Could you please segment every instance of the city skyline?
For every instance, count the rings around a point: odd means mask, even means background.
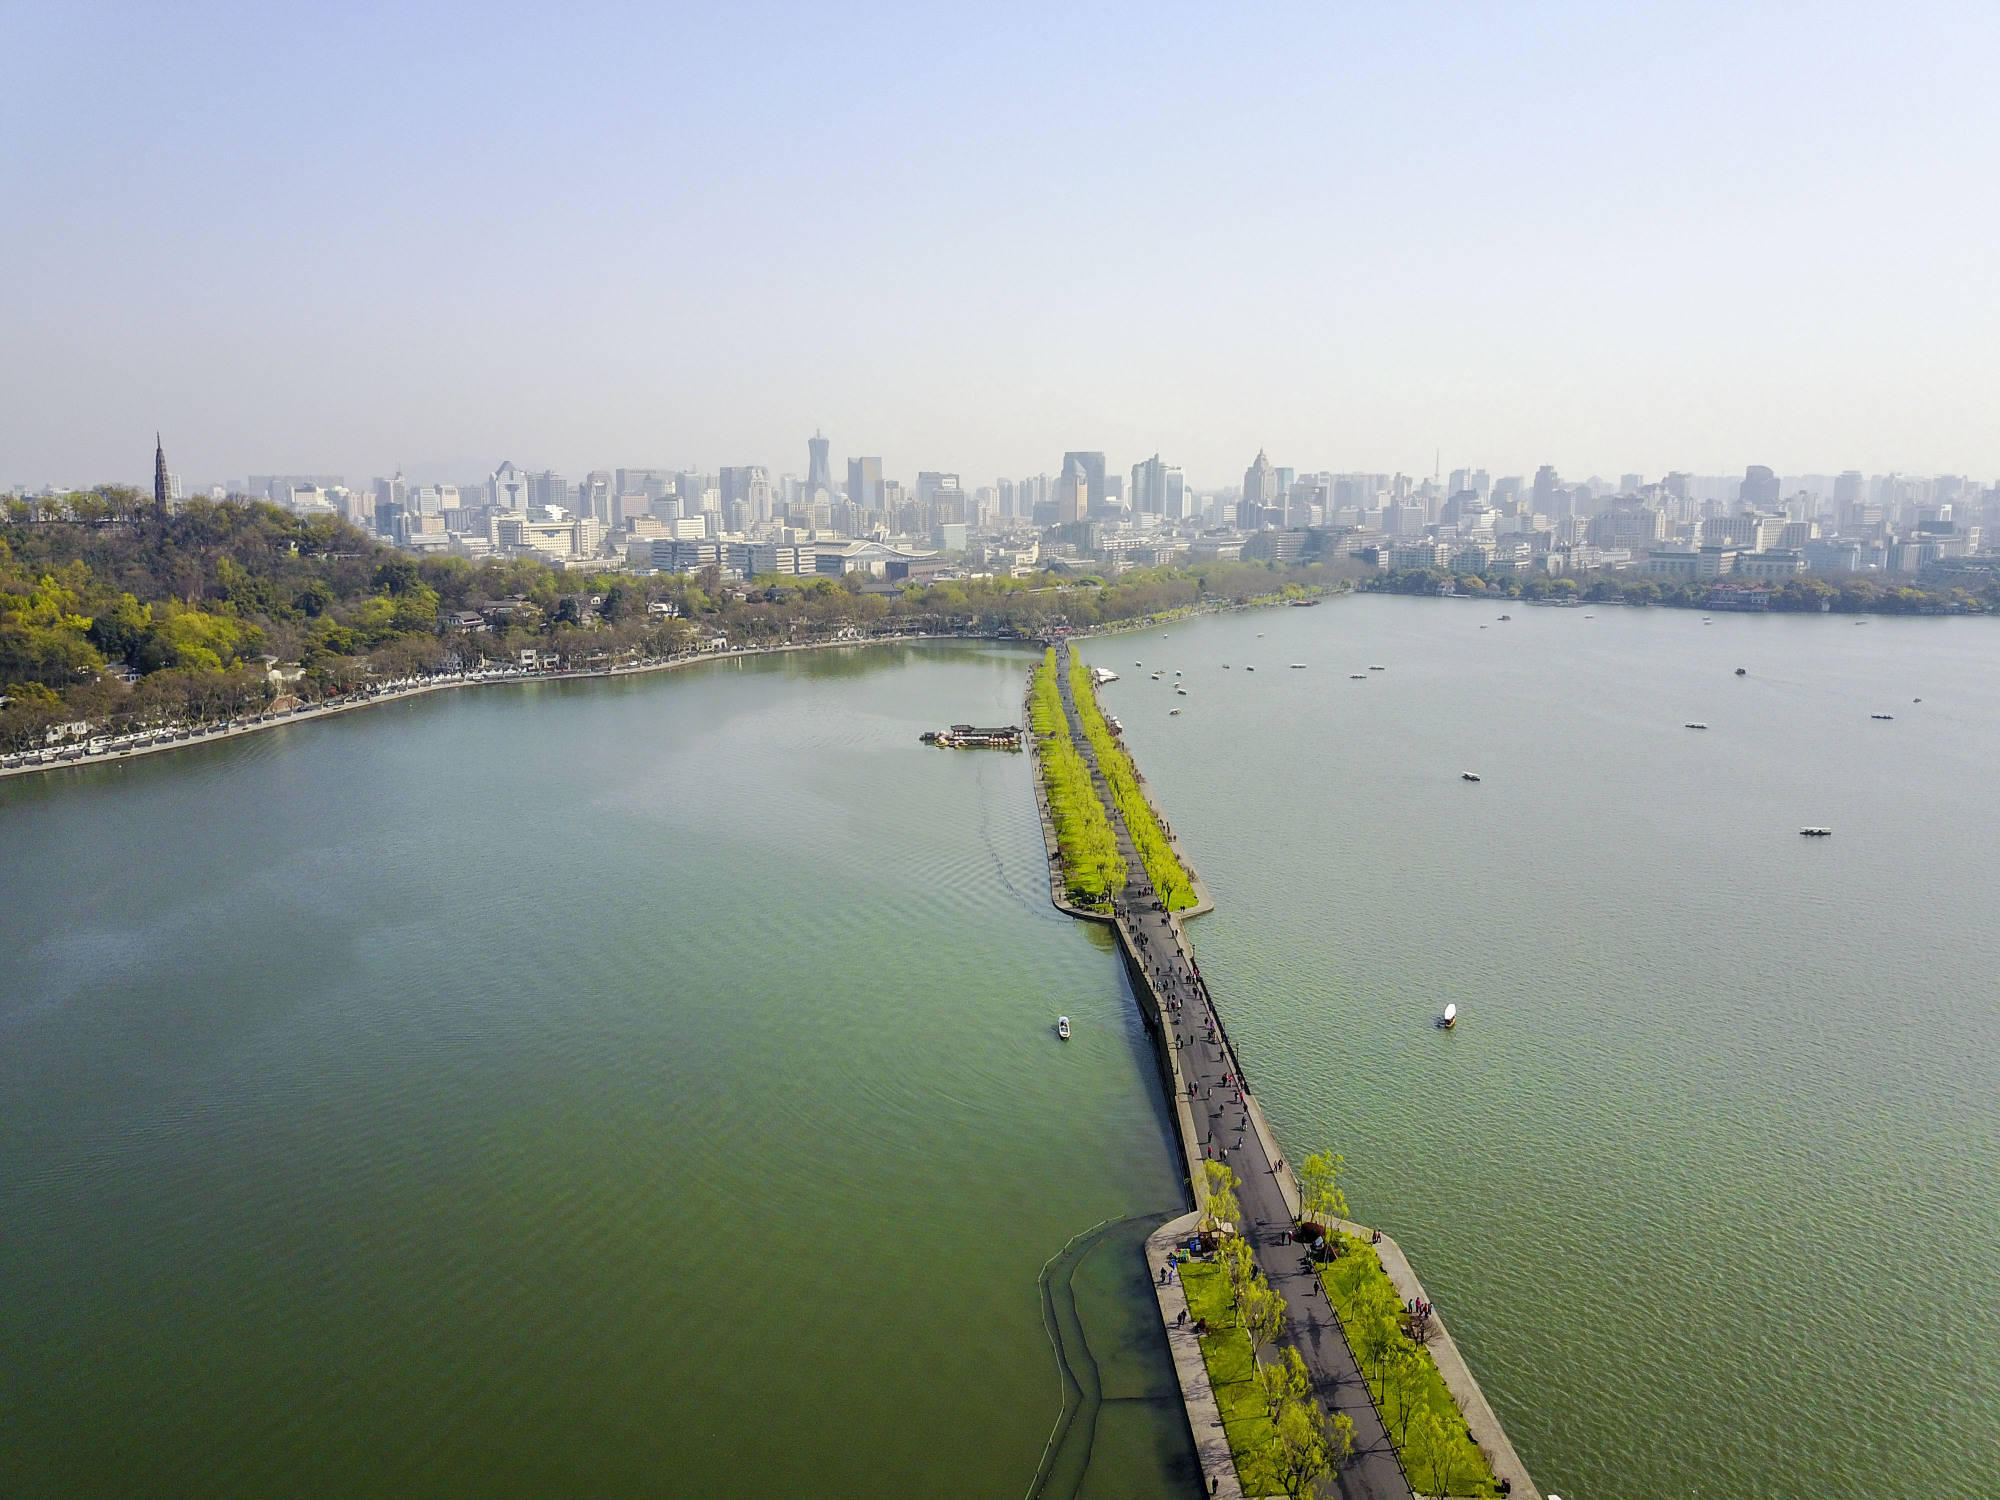
[[[1991,7],[1933,4],[1838,23],[1777,5],[1603,15],[1578,6],[1352,12],[1019,9],[984,18],[885,9],[541,19],[447,6],[334,18],[283,7],[241,27],[230,10],[9,7],[0,26],[18,81],[0,105],[0,182],[20,227],[0,250],[9,361],[0,375],[0,484],[93,483],[131,473],[128,433],[168,431],[183,474],[287,470],[461,475],[505,458],[572,471],[606,461],[792,464],[793,434],[822,428],[841,450],[992,475],[1032,472],[1081,443],[1131,459],[1168,452],[1199,487],[1227,485],[1258,445],[1332,468],[1428,473],[1433,457],[1509,472],[1816,470],[2000,473],[1983,353],[2000,332],[1985,254],[2000,217],[1981,187],[2000,167],[2000,109],[1985,81],[2000,29]],[[495,76],[530,78],[549,108],[479,109],[480,90]]]

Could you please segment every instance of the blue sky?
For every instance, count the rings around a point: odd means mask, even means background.
[[[1533,472],[1891,469],[2000,475],[1993,352],[2000,347],[2000,6],[1181,6],[101,6],[0,1],[0,485],[141,477],[159,426],[178,470],[201,480],[268,471],[483,473],[505,456],[537,468],[759,462],[800,470],[812,427],[901,473],[956,467],[973,482],[1055,468],[1065,448],[1102,448],[1121,466],[1159,450],[1201,483],[1230,483],[1261,444],[1289,466],[1427,471],[1433,461]]]

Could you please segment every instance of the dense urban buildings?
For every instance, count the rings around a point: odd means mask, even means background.
[[[831,439],[808,437],[804,476],[759,466],[593,468],[579,478],[506,460],[455,483],[411,481],[398,471],[360,483],[332,473],[258,474],[206,486],[209,498],[241,494],[303,514],[333,514],[412,554],[531,559],[599,571],[718,570],[726,575],[860,573],[893,580],[1083,571],[1102,574],[1190,559],[1337,560],[1399,574],[1417,570],[1448,578],[1619,573],[1665,580],[1713,580],[1719,606],[1751,600],[1787,579],[1812,574],[1944,579],[2000,571],[2000,484],[1957,475],[1784,474],[1752,464],[1740,475],[1638,474],[1568,480],[1550,463],[1528,478],[1469,465],[1421,475],[1292,469],[1257,451],[1237,486],[1200,490],[1157,451],[1118,471],[1100,450],[1069,450],[1050,473],[969,484],[957,472],[923,468],[906,487],[876,454],[846,457],[844,485],[835,483]],[[162,508],[182,503],[182,487],[156,434],[152,498]]]

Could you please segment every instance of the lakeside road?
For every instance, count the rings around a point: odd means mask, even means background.
[[[191,748],[437,692],[496,685],[540,682],[621,679],[721,661],[800,652],[941,640],[975,640],[1032,645],[1023,637],[961,633],[912,634],[741,648],[695,653],[623,666],[550,672],[509,669],[482,674],[458,675],[371,690],[277,714],[267,714],[214,726],[177,732],[163,731],[154,743],[90,751],[77,747],[59,752],[44,752],[44,759],[32,764],[0,765],[0,779],[128,761],[141,756]]]
[[[1245,1219],[1240,1228],[1253,1245],[1260,1269],[1287,1304],[1282,1344],[1298,1348],[1311,1373],[1316,1396],[1329,1411],[1345,1413],[1356,1427],[1354,1457],[1329,1483],[1330,1491],[1350,1500],[1411,1500],[1412,1490],[1318,1278],[1289,1234],[1296,1206],[1288,1200],[1274,1155],[1250,1117],[1254,1104],[1177,917],[1163,909],[1098,764],[1095,749],[1083,731],[1070,680],[1067,640],[1058,645],[1056,676],[1072,738],[1089,768],[1127,866],[1127,881],[1114,905],[1115,922],[1127,951],[1154,992],[1170,1032],[1162,1041],[1174,1050],[1203,1157],[1227,1163],[1241,1179],[1236,1193]]]

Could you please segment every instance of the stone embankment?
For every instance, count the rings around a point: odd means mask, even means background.
[[[1035,779],[1050,863],[1051,898],[1065,912],[1113,926],[1151,1039],[1173,1116],[1195,1215],[1161,1227],[1148,1251],[1193,1436],[1213,1493],[1242,1493],[1197,1345],[1175,1322],[1185,1304],[1176,1287],[1157,1284],[1171,1241],[1184,1235],[1207,1205],[1206,1161],[1223,1161],[1237,1172],[1242,1224],[1266,1279],[1286,1299],[1287,1315],[1281,1342],[1300,1350],[1326,1409],[1346,1414],[1355,1426],[1355,1455],[1336,1481],[1339,1494],[1371,1500],[1410,1500],[1413,1491],[1318,1276],[1305,1262],[1290,1233],[1302,1208],[1297,1179],[1244,1075],[1237,1053],[1192,954],[1181,920],[1213,904],[1149,790],[1146,797],[1187,871],[1202,905],[1185,914],[1169,913],[1156,896],[1081,726],[1070,680],[1067,641],[1058,644],[1057,676],[1071,738],[1089,766],[1125,858],[1128,879],[1108,914],[1077,909],[1064,900],[1060,853],[1037,773]],[[1509,1480],[1512,1495],[1539,1500],[1538,1493],[1448,1334],[1440,1332],[1433,1345],[1439,1368],[1498,1477]],[[1383,1262],[1404,1298],[1423,1295],[1405,1256],[1385,1236]]]

